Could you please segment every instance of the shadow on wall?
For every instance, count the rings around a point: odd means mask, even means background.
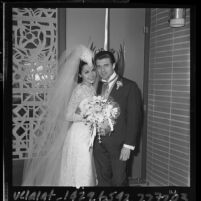
[[[13,176],[12,181],[12,185],[15,186],[20,186],[22,182],[22,178],[24,165],[24,160],[13,160],[12,165],[12,178]]]
[[[141,125],[140,125],[138,133],[136,137],[136,143],[135,150],[131,152],[131,154],[130,158],[128,162],[127,169],[128,177],[132,177],[132,171],[134,159],[140,152],[140,143],[142,138],[143,130],[144,117],[143,106],[143,102],[142,104],[141,110],[142,112],[141,121]]]

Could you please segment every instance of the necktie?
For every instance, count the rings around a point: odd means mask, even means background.
[[[115,76],[115,77],[108,82],[106,81],[103,82],[102,89],[102,93],[100,93],[104,96],[106,96],[109,91],[109,83],[110,83],[116,79],[117,77],[118,79],[118,75]]]
[[[102,95],[106,95],[108,91],[109,87],[109,83],[108,82],[104,82],[102,86]]]

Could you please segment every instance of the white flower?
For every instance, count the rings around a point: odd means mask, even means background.
[[[99,122],[103,122],[104,118],[104,116],[100,114],[99,113],[96,117],[98,121]]]
[[[94,107],[95,111],[100,112],[101,112],[102,108],[100,105],[95,105],[95,109]]]
[[[111,114],[114,118],[115,117],[118,115],[118,108],[113,108],[111,112]]]
[[[81,112],[83,116],[84,121],[91,126],[91,129],[97,129],[99,137],[98,139],[100,140],[100,136],[103,135],[109,134],[111,130],[112,132],[114,127],[113,127],[115,123],[115,119],[117,119],[120,113],[120,109],[118,105],[118,104],[111,100],[112,101],[109,101],[100,96],[94,96],[93,98],[82,102],[82,104],[80,104],[80,108],[82,112]]]
[[[119,87],[123,86],[123,85],[122,81],[118,81],[116,82],[117,86],[116,88],[118,91]]]

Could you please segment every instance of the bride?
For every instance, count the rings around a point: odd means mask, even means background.
[[[96,186],[95,169],[93,161],[92,150],[88,148],[91,136],[89,126],[85,124],[84,120],[80,114],[82,102],[86,99],[95,95],[95,85],[97,78],[92,62],[92,52],[82,44],[72,51],[68,57],[63,56],[61,60],[61,67],[56,80],[55,85],[51,91],[50,90],[47,106],[47,113],[44,119],[41,120],[42,134],[38,137],[32,152],[34,157],[25,162],[22,186],[71,186],[75,187],[86,186]]]

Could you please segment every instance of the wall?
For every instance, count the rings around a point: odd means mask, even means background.
[[[71,8],[66,10],[66,42],[67,52],[71,52],[72,48],[79,44],[82,44],[87,45],[92,42],[94,42],[95,46],[99,48],[103,47],[104,39],[104,9],[88,8],[90,9],[82,8],[78,9],[74,8]]]
[[[119,49],[120,44],[122,44],[124,40],[126,46],[125,50],[125,54],[126,64],[124,76],[132,80],[135,80],[139,86],[142,92],[143,86],[144,61],[144,31],[143,33],[145,22],[145,9],[141,9],[137,8],[139,9],[111,9],[111,22],[110,27],[111,25],[110,35],[111,47],[115,49]]]
[[[142,93],[143,93],[143,85],[144,63],[144,34],[143,30],[145,23],[145,9],[111,9],[110,16],[111,14],[111,20],[110,27],[111,25],[110,34],[111,47],[118,50],[120,45],[124,40],[125,46],[125,69],[124,76],[132,80],[136,81]],[[139,148],[136,148],[135,155],[132,162],[133,166],[131,172],[132,178],[141,178],[141,161],[142,159],[141,154],[142,150],[141,145],[141,140],[140,143]]]
[[[145,9],[114,9],[110,9],[110,48],[117,50],[120,48],[120,44],[124,42],[126,47],[125,52],[126,64],[124,76],[132,80],[136,81],[142,92],[143,86],[144,58],[144,35],[143,30],[145,22]],[[104,43],[104,27],[105,9],[86,8],[76,9],[67,9],[67,18],[66,16],[67,26],[66,31],[67,35],[66,46],[69,51],[76,45],[81,43],[87,45],[89,41],[93,41],[95,46],[98,48],[102,48]],[[135,157],[133,163],[132,174],[133,178],[140,177],[141,173],[141,150]]]
[[[179,186],[190,186],[190,9],[187,9],[186,25],[184,27],[176,28],[170,28],[168,23],[169,13],[169,9],[156,9],[151,9],[150,24],[150,38],[149,61],[148,97],[148,114],[147,137],[147,179],[151,185],[168,186],[174,185]]]

